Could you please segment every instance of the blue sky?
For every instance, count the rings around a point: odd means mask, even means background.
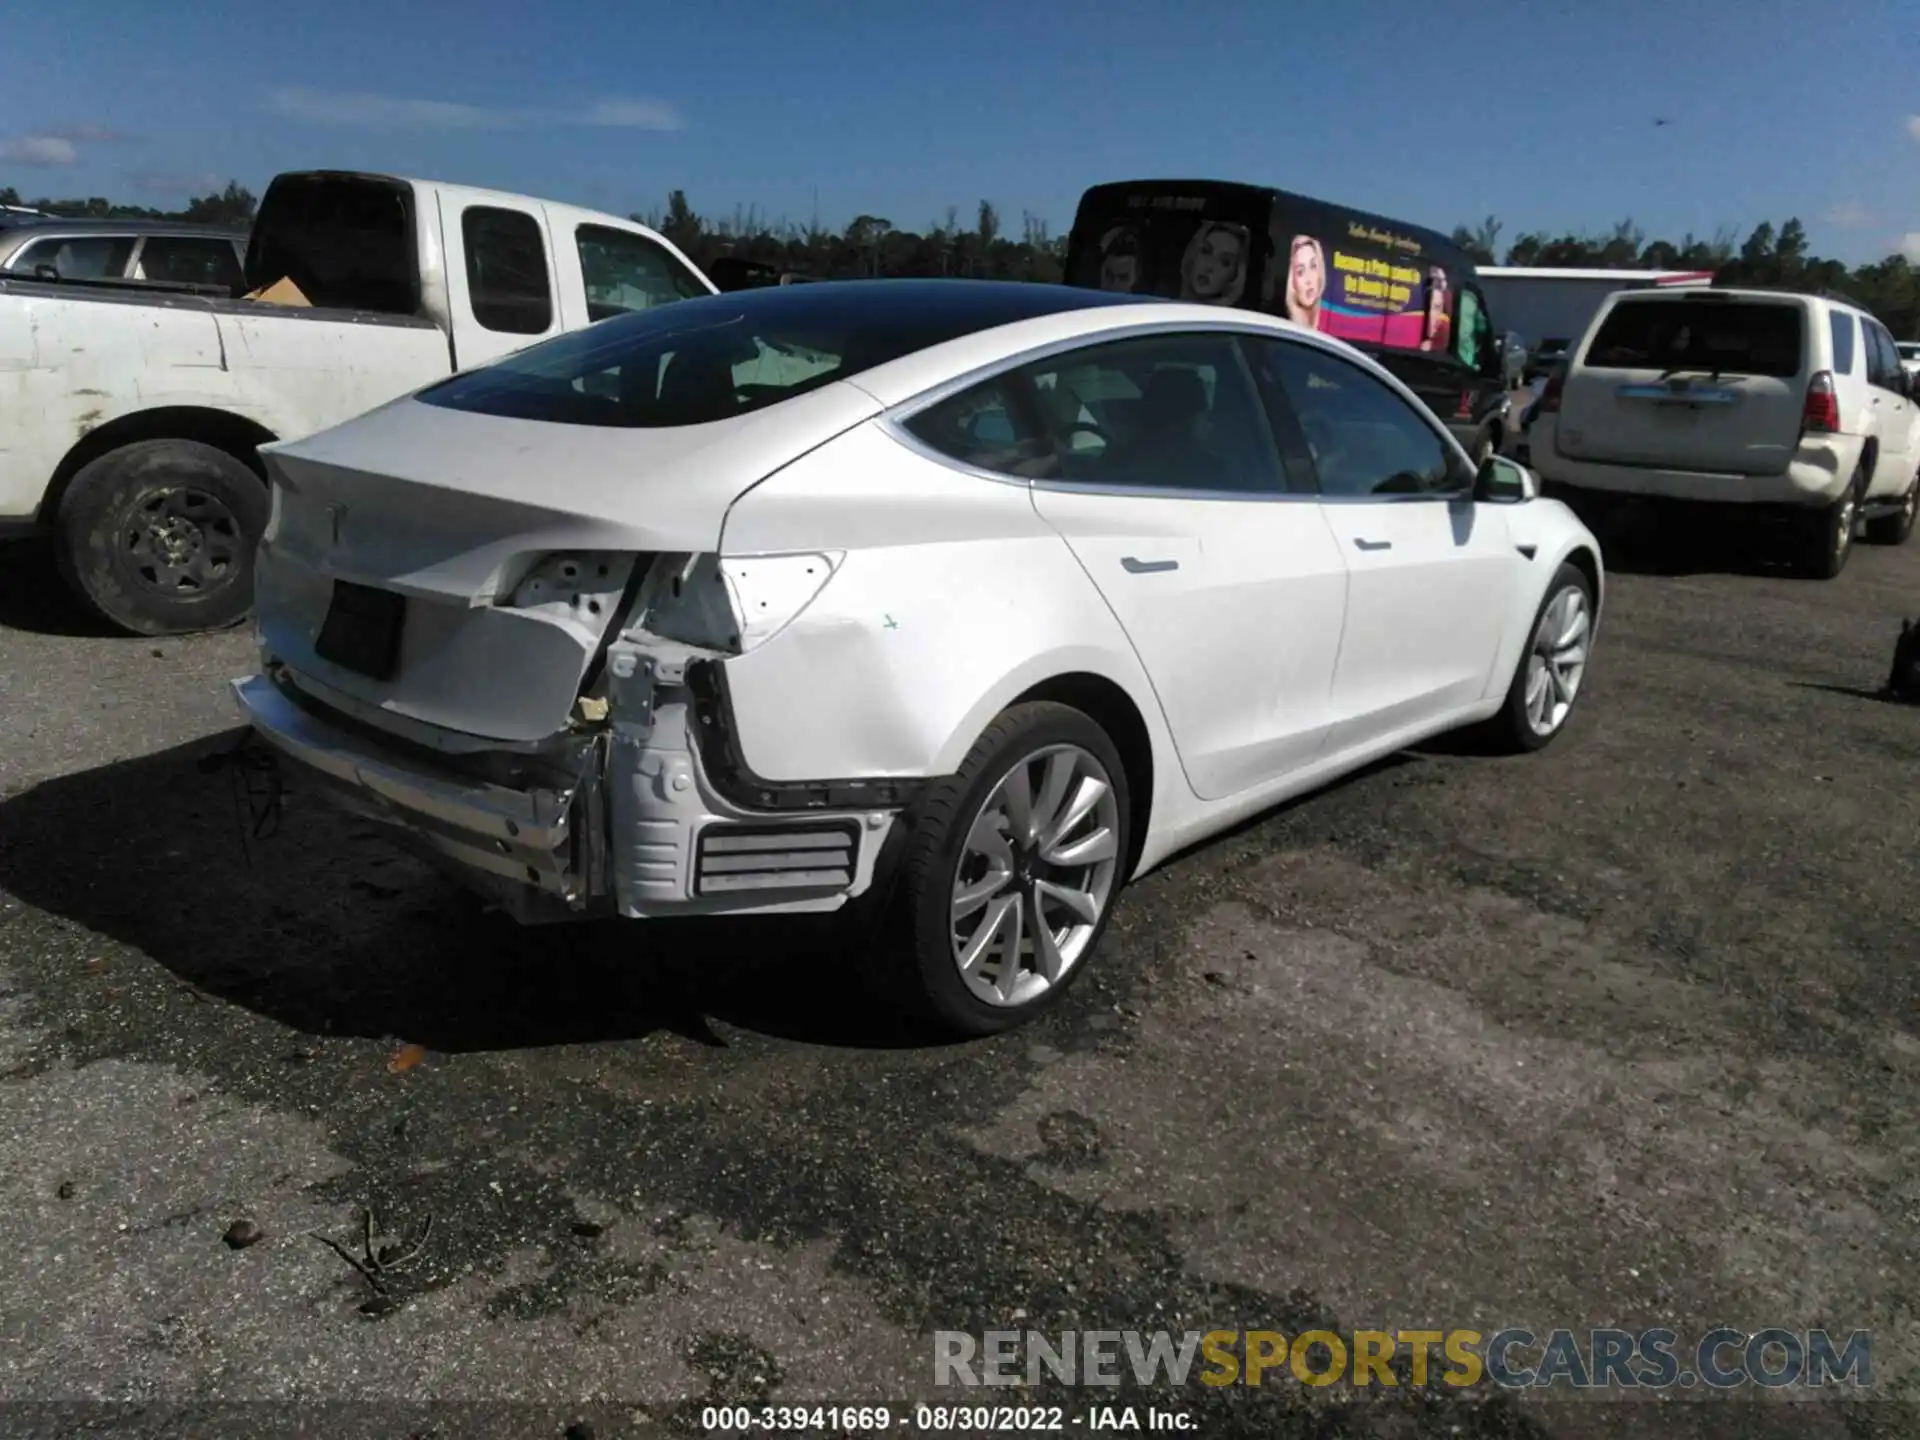
[[[1813,9],[1783,0],[1592,1],[1400,0],[1317,5],[1277,0],[926,0],[656,4],[595,0],[260,4],[70,1],[14,8],[0,53],[0,181],[31,194],[98,194],[168,203],[234,176],[258,191],[276,170],[319,166],[386,170],[517,190],[623,212],[655,208],[677,186],[707,215],[753,204],[764,214],[841,225],[863,211],[912,229],[989,197],[1012,232],[1028,210],[1064,230],[1080,190],[1100,180],[1168,174],[1258,180],[1441,228],[1497,214],[1507,241],[1524,229],[1602,229],[1625,217],[1669,239],[1799,213],[1820,251],[1854,262],[1920,243],[1920,27],[1911,0],[1835,0]]]

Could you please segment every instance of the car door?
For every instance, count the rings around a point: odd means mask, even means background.
[[[1316,479],[1321,508],[1349,569],[1344,627],[1332,690],[1327,755],[1368,748],[1471,706],[1486,694],[1523,558],[1516,551],[1501,507],[1475,504],[1463,458],[1425,409],[1360,365],[1324,346],[1286,337],[1258,341],[1254,371],[1268,399],[1283,454],[1303,456]]]
[[[1106,341],[1029,364],[939,405],[908,424],[921,441],[967,464],[1028,479],[1036,511],[1059,533],[1118,620],[1150,678],[1190,785],[1202,799],[1223,799],[1313,763],[1324,746],[1346,589],[1346,564],[1310,492],[1289,483],[1231,330],[1215,329]]]
[[[472,369],[555,334],[565,327],[555,296],[554,273],[546,224],[537,208],[462,202],[457,195],[441,194],[442,233],[448,252],[447,277],[455,327],[455,362],[460,370]]]
[[[1915,433],[1920,411],[1909,395],[1909,378],[1900,363],[1898,349],[1889,332],[1875,320],[1861,318],[1866,345],[1869,388],[1869,425],[1879,447],[1871,490],[1877,497],[1903,494],[1920,458],[1915,452],[1920,440]]]

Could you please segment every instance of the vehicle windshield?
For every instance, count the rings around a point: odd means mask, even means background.
[[[662,428],[721,421],[758,410],[945,341],[1026,318],[1123,300],[1059,287],[981,282],[897,280],[767,288],[690,300],[618,317],[522,350],[490,366],[462,374],[420,393],[418,399],[443,408],[561,424],[631,428]]]
[[[1802,307],[1793,304],[1745,301],[1622,301],[1606,318],[1588,349],[1584,362],[1587,367],[1745,375],[1784,378],[1797,376],[1802,364]]]

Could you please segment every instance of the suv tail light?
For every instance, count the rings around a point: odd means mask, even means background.
[[[1566,370],[1564,364],[1555,367],[1550,373],[1538,402],[1539,413],[1548,414],[1557,414],[1560,410],[1566,379]]]
[[[1810,380],[1803,408],[1802,433],[1821,434],[1836,434],[1840,428],[1839,408],[1833,378],[1830,372],[1824,371],[1815,374]]]

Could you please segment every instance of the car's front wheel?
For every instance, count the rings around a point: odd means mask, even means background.
[[[1595,599],[1591,583],[1578,566],[1562,564],[1548,587],[1515,670],[1504,706],[1487,724],[1485,735],[1498,750],[1528,752],[1542,749],[1560,733],[1573,710],[1585,676],[1592,638]]]
[[[1034,702],[1014,706],[988,726],[957,772],[917,808],[901,867],[891,934],[901,942],[879,957],[912,1009],[947,1031],[976,1036],[1012,1029],[1052,1006],[1084,968],[1106,927],[1130,852],[1128,777],[1117,749],[1105,731],[1086,714],[1058,703]]]

